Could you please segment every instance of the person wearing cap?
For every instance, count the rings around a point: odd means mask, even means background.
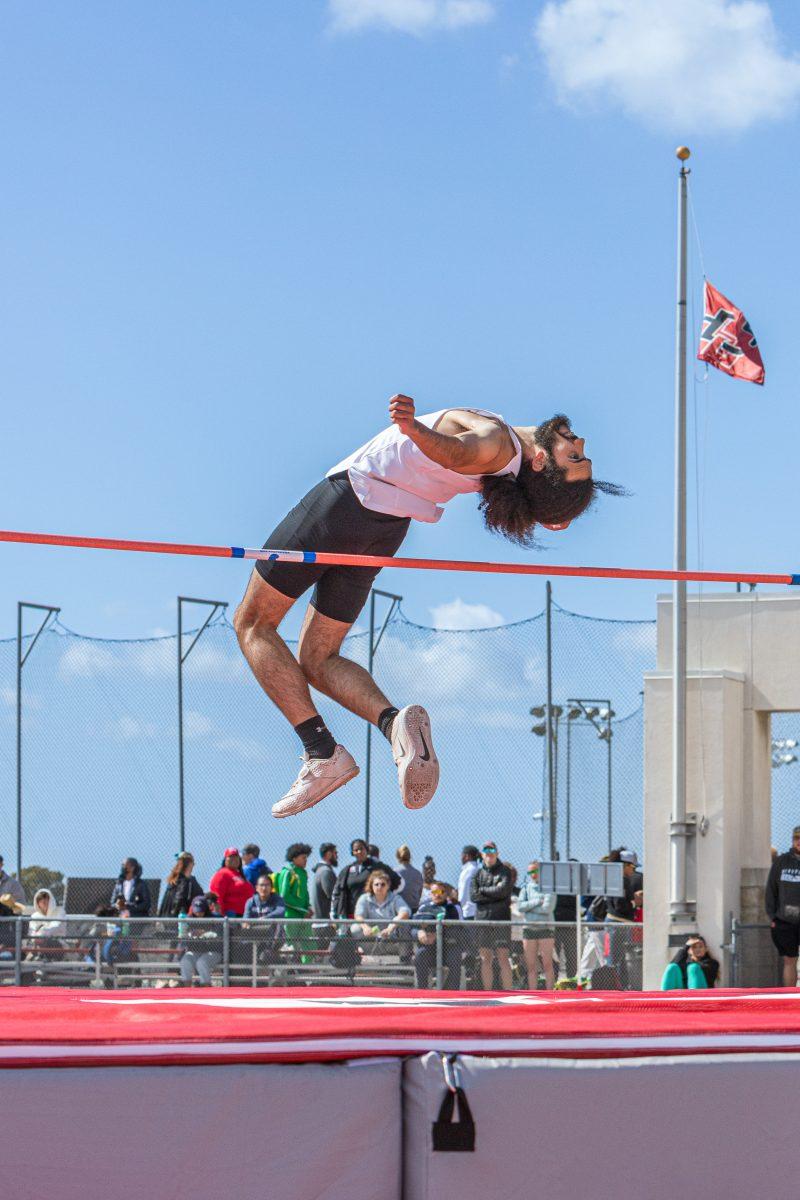
[[[181,943],[183,951],[179,964],[182,986],[192,986],[197,975],[200,986],[211,986],[213,969],[222,961],[222,934],[221,925],[215,924],[220,920],[211,912],[208,902],[203,895],[193,899],[189,908],[185,936]]]
[[[27,902],[24,890],[19,880],[9,875],[4,868],[4,859],[0,854],[0,895],[4,894],[8,894],[18,903],[23,905]]]
[[[633,940],[630,931],[620,926],[633,924],[635,915],[634,895],[642,889],[642,875],[637,871],[638,859],[635,852],[622,847],[608,855],[610,861],[621,862],[623,869],[623,896],[605,896],[606,910],[605,919],[609,926],[609,964],[615,968],[621,989],[628,990],[630,985],[629,956],[633,946]]]
[[[309,948],[311,941],[310,930],[303,922],[313,915],[310,905],[307,868],[308,857],[311,853],[311,846],[305,843],[293,843],[287,848],[285,866],[275,875],[275,889],[285,902],[287,919],[294,921],[286,926],[287,937],[298,948],[305,952]]]
[[[496,955],[503,990],[509,991],[514,989],[509,956],[510,946],[511,899],[513,887],[512,874],[508,866],[499,859],[497,845],[492,841],[487,841],[482,848],[482,865],[474,875],[470,887],[470,897],[476,905],[476,920],[503,923],[498,925],[486,926],[479,929],[479,948],[483,991],[493,990],[494,978],[494,959]]]
[[[800,825],[793,828],[791,848],[787,852],[777,855],[772,864],[765,889],[765,908],[771,924],[772,941],[783,960],[783,987],[797,987],[798,949],[800,945]]]
[[[370,855],[368,845],[363,838],[354,838],[351,843],[350,848],[354,861],[344,867],[338,875],[331,899],[331,917],[338,919],[353,919],[357,902],[365,889],[367,880],[373,870],[382,869],[388,873],[392,892],[399,892],[403,884],[400,876],[386,864]]]
[[[214,874],[209,885],[209,890],[217,894],[220,911],[223,916],[242,917],[247,902],[254,893],[253,885],[248,881],[243,873],[241,856],[237,847],[225,848],[221,867]]]

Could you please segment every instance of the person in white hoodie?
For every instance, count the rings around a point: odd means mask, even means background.
[[[530,987],[535,988],[538,979],[539,959],[542,965],[546,988],[551,991],[554,986],[554,929],[552,924],[557,895],[543,892],[539,880],[539,863],[535,861],[529,864],[518,899],[518,910],[524,916],[523,943],[529,983]]]
[[[42,888],[35,892],[32,911],[28,926],[28,937],[33,944],[33,948],[27,956],[28,960],[46,957],[50,961],[60,956],[56,952],[62,945],[60,939],[66,936],[65,911],[57,903],[50,889]]]

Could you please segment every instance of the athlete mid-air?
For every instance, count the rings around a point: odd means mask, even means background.
[[[413,520],[434,523],[442,517],[444,504],[458,494],[476,492],[486,526],[522,546],[532,546],[536,525],[561,530],[587,509],[598,491],[618,493],[616,486],[593,480],[591,460],[584,454],[584,440],[573,432],[568,418],[560,414],[540,425],[511,426],[497,413],[476,409],[452,408],[417,417],[413,399],[397,394],[388,402],[391,425],[334,467],[287,515],[267,540],[266,547],[384,556],[395,556]],[[378,571],[369,568],[258,561],[234,620],[239,644],[259,684],[296,730],[303,744],[303,763],[297,780],[271,810],[276,817],[286,817],[308,809],[358,774],[359,768],[351,754],[336,741],[318,713],[310,692],[311,686],[377,727],[390,742],[405,806],[423,808],[433,796],[440,776],[427,712],[419,704],[395,708],[363,667],[339,654],[342,642],[363,608]],[[314,590],[306,613],[295,658],[277,631],[292,604],[313,584]]]

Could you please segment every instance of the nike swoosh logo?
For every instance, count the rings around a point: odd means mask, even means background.
[[[420,738],[422,742],[423,752],[420,756],[423,761],[429,761],[430,757],[430,753],[426,744],[422,731],[420,729]]]

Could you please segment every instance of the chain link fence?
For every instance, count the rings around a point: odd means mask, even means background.
[[[530,927],[510,922],[406,920],[402,921],[314,920],[90,917],[60,915],[57,920],[32,926],[28,917],[0,917],[0,985],[104,988],[216,986],[367,986],[508,991],[547,988],[641,989],[642,927],[624,924],[584,925],[563,922],[532,933]]]

